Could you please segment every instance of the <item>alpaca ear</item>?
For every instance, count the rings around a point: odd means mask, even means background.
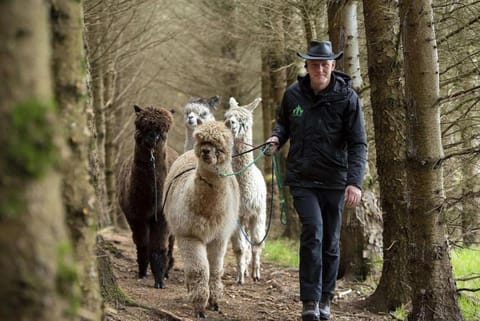
[[[235,98],[234,97],[230,97],[229,102],[229,106],[230,110],[232,108],[239,107],[239,105]]]
[[[255,100],[246,106],[244,106],[245,108],[251,112],[253,112],[259,105],[262,100],[260,97],[257,97]]]
[[[142,108],[137,105],[134,105],[133,107],[135,112],[138,113],[142,111]]]
[[[190,96],[187,102],[187,103],[191,103],[196,102],[200,99],[199,98],[195,96]]]
[[[216,110],[216,108],[220,101],[220,97],[216,95],[216,96],[211,97],[208,101],[208,103],[210,107],[212,110]]]

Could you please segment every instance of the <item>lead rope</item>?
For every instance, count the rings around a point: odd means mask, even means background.
[[[286,225],[288,222],[288,215],[284,187],[281,175],[279,163],[279,153],[275,153],[272,157],[272,206],[273,204],[274,176],[276,179],[280,195],[280,209],[281,211],[280,216],[280,220],[283,225]]]
[[[156,172],[156,166],[155,162],[154,149],[151,149],[150,154],[150,160],[152,163],[153,172],[154,182],[154,212],[155,222],[158,222],[157,214],[158,206],[158,197]]]
[[[273,214],[274,196],[275,187],[274,189],[275,182],[274,181],[276,176],[276,181],[278,186],[281,197],[280,202],[280,210],[281,208],[280,220],[283,225],[287,225],[287,210],[286,203],[284,195],[283,184],[278,164],[278,153],[274,153],[276,154],[270,155],[272,158],[272,178],[271,189],[270,208],[270,212],[266,231],[264,236],[261,241],[255,243],[251,241],[239,220],[238,223],[241,232],[249,244],[253,246],[258,246],[262,244],[266,239],[270,231]],[[269,148],[270,144],[261,144],[262,149],[261,154],[265,156],[265,151]],[[248,168],[251,164],[247,166]]]

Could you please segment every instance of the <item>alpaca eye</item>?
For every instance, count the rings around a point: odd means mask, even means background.
[[[206,118],[207,114],[206,112],[202,112],[200,115],[200,117],[205,118]]]

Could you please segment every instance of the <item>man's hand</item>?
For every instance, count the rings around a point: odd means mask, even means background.
[[[362,195],[362,190],[357,187],[353,185],[348,185],[345,190],[345,203],[346,207],[351,208],[356,206],[360,203]]]
[[[275,153],[277,151],[279,143],[279,140],[277,136],[272,136],[266,140],[266,143],[270,143],[269,147],[266,149],[265,154],[267,155],[271,155]]]

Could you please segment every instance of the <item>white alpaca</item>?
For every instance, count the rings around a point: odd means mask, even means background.
[[[214,96],[207,99],[205,98],[195,97],[191,96],[188,101],[184,107],[185,140],[184,147],[184,152],[192,149],[194,144],[194,140],[192,135],[196,127],[201,124],[207,121],[214,121],[215,119],[214,112],[220,100],[220,96]]]
[[[232,176],[223,177],[219,174],[232,172],[231,157],[233,142],[233,138],[230,132],[223,123],[213,121],[202,124],[194,131],[193,136],[195,140],[194,149],[183,154],[172,164],[164,185],[165,216],[170,229],[177,241],[179,251],[184,261],[184,269],[185,281],[190,301],[193,305],[195,316],[204,318],[207,305],[210,309],[218,310],[218,301],[223,293],[223,286],[222,281],[224,257],[229,239],[237,225],[239,206],[239,188],[236,178]]]
[[[252,148],[252,136],[253,114],[254,109],[259,105],[261,98],[258,98],[249,104],[244,106],[239,106],[235,98],[231,97],[229,103],[230,107],[225,116],[225,123],[230,129],[234,137],[234,154],[241,154],[242,155],[232,158],[232,166],[235,171],[242,171],[237,175],[236,175],[240,188],[241,205],[240,210],[240,222],[246,233],[247,231],[250,243],[246,238],[239,226],[234,233],[232,237],[232,246],[236,257],[237,265],[237,282],[243,285],[245,275],[248,275],[248,266],[251,258],[252,279],[257,282],[260,278],[260,259],[263,246],[263,241],[266,231],[266,184],[263,176],[261,172],[255,164],[252,165],[243,171],[241,170],[253,163],[254,158],[252,152],[242,153]]]

